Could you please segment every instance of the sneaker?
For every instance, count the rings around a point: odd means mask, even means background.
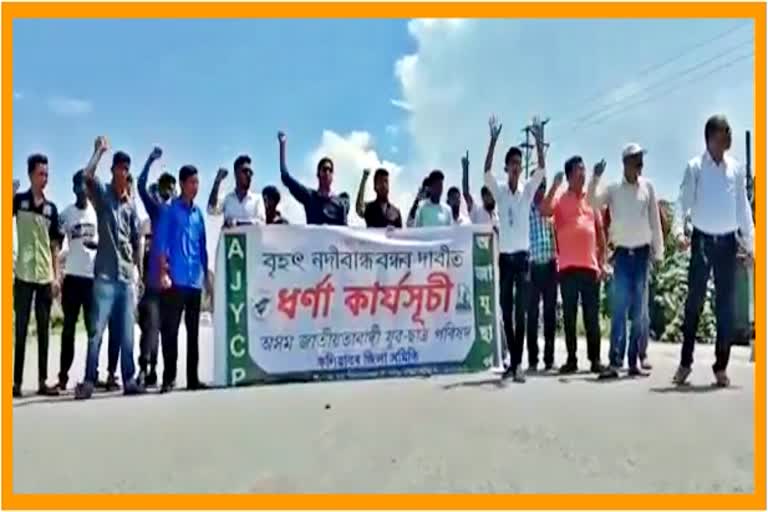
[[[672,380],[674,384],[679,385],[683,385],[687,384],[687,380],[691,372],[692,369],[681,366],[679,366]]]
[[[515,368],[508,366],[505,370],[502,375],[502,380],[505,380],[509,378],[514,377],[515,372]]]
[[[68,380],[68,378],[64,377],[60,377],[57,384],[57,387],[60,392],[65,392],[67,388]]]
[[[596,361],[591,363],[590,371],[593,373],[599,374],[603,373],[606,369],[599,361]]]
[[[572,374],[577,372],[578,371],[578,367],[576,362],[568,362],[560,367],[559,372],[561,374]]]
[[[191,391],[202,390],[210,389],[208,385],[202,382],[198,381],[193,381],[187,385],[187,389]]]
[[[18,385],[14,385],[13,388],[13,398],[22,398],[23,396],[21,389],[22,388]]]
[[[550,372],[552,371],[554,367],[554,363],[546,363],[544,367],[544,371],[546,372]]]
[[[94,387],[92,383],[84,382],[77,385],[75,389],[75,399],[80,400],[90,399],[92,396]]]
[[[149,371],[146,377],[145,383],[146,387],[156,387],[158,382],[158,377],[156,372],[154,368]]]
[[[529,364],[527,371],[528,374],[536,374],[538,371],[538,364],[536,363],[532,363],[534,364]]]
[[[105,390],[108,392],[115,391],[120,389],[120,385],[115,375],[114,374],[110,374],[107,379],[106,383],[105,384]]]
[[[129,381],[124,387],[124,392],[123,390],[124,395],[135,395],[144,394],[146,391],[144,387],[140,384],[134,381]]]
[[[518,366],[518,368],[514,371],[513,376],[513,382],[520,383],[525,383],[526,381],[525,375],[523,370],[522,367]]]
[[[725,370],[715,372],[715,385],[722,388],[730,386],[730,380],[727,375]]]
[[[136,384],[142,387],[146,387],[146,372],[142,370],[141,370],[137,376],[136,379]]]
[[[602,370],[599,374],[598,379],[603,380],[614,380],[619,378],[619,370],[615,367],[611,366]]]
[[[160,392],[163,393],[168,393],[174,390],[175,388],[175,382],[170,382],[172,383],[164,383],[162,384]]]
[[[647,357],[645,357],[640,359],[640,368],[643,370],[649,371],[653,368],[651,364],[648,361]]]
[[[37,394],[39,396],[58,396],[59,392],[58,388],[54,386],[48,386],[45,382],[41,382],[38,389]]]
[[[641,369],[637,367],[630,367],[628,371],[628,376],[633,377],[647,377],[649,374]]]

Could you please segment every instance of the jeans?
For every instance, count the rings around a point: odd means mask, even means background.
[[[610,343],[610,365],[616,368],[622,367],[627,346],[627,338],[626,325],[628,316],[630,323],[630,330],[628,354],[628,366],[636,369],[638,357],[640,340],[648,333],[646,314],[647,309],[647,298],[646,293],[650,251],[650,246],[646,246],[631,249],[622,247],[616,249],[614,257],[614,271],[612,301],[612,313]]]
[[[557,273],[556,261],[539,264],[535,263],[531,264],[531,273],[529,301],[527,315],[527,340],[528,360],[531,367],[537,366],[539,357],[538,334],[539,315],[540,303],[543,303],[544,351],[543,359],[545,366],[552,366],[554,362],[554,352],[556,327]]]
[[[530,277],[530,273],[528,257],[528,252],[523,251],[510,254],[505,252],[499,255],[500,279],[500,301],[503,318],[503,327],[510,354],[511,368],[516,368],[521,364],[522,360],[525,332],[526,311],[528,306],[528,292]],[[513,311],[514,313],[514,327],[513,324]]]
[[[648,271],[644,288],[644,296],[641,304],[642,310],[642,314],[644,321],[643,325],[644,327],[643,331],[638,341],[638,356],[641,361],[647,359],[647,350],[650,338],[650,321],[650,302],[651,298],[649,295],[650,275],[651,271],[650,262],[649,263]]]
[[[152,369],[156,368],[160,335],[161,315],[161,297],[159,292],[148,288],[145,292],[139,306],[139,322],[141,330],[139,364],[140,371],[145,372],[147,371],[148,366]]]
[[[40,384],[46,383],[47,375],[50,317],[52,302],[52,295],[51,284],[37,284],[15,279],[14,284],[15,340],[14,369],[14,385],[21,389],[23,377],[27,335],[33,300],[37,330],[38,346],[38,380]]]
[[[87,335],[91,336],[93,331],[92,320],[93,287],[94,279],[90,278],[71,275],[66,275],[63,282],[62,293],[63,325],[61,337],[60,367],[59,376],[60,382],[66,383],[69,378],[69,373],[74,358],[76,325],[82,309]]]
[[[599,302],[600,284],[596,270],[576,268],[569,268],[560,272],[560,285],[562,300],[564,326],[566,346],[568,354],[567,359],[568,364],[577,365],[577,337],[576,326],[579,300],[581,301],[583,320],[587,340],[588,358],[592,364],[600,363],[600,343]]]
[[[163,293],[162,340],[162,347],[164,367],[163,378],[163,385],[169,385],[175,383],[177,375],[178,343],[178,335],[182,314],[184,315],[187,338],[187,386],[199,384],[198,371],[199,349],[199,322],[202,292],[200,289],[181,287],[174,287]]]
[[[735,288],[737,241],[734,233],[713,236],[694,229],[691,241],[691,257],[688,273],[688,293],[685,307],[683,327],[683,341],[680,366],[690,368],[693,363],[693,354],[700,317],[706,296],[707,285],[711,273],[714,272],[716,331],[715,356],[716,360],[713,368],[714,372],[726,370],[729,359],[735,318]]]
[[[133,359],[134,329],[134,290],[131,283],[114,280],[95,279],[93,290],[93,332],[90,336],[87,351],[85,382],[95,385],[98,375],[98,364],[102,338],[107,325],[119,344],[121,373],[124,386],[133,381],[135,370]]]

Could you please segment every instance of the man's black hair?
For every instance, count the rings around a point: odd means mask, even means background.
[[[262,191],[262,197],[273,200],[277,205],[280,201],[281,197],[279,190],[273,185],[269,185],[264,187]]]
[[[184,165],[179,171],[179,182],[182,183],[186,182],[187,179],[198,174],[198,171],[196,167],[192,165]]]
[[[29,156],[27,161],[28,165],[28,174],[32,174],[32,173],[38,165],[48,165],[48,159],[45,155],[38,153]]]
[[[317,167],[317,171],[318,171],[322,168],[324,164],[329,164],[333,173],[334,169],[334,164],[331,158],[327,157],[322,157],[318,162]]]
[[[453,186],[449,188],[447,194],[450,195],[460,195],[460,192],[458,188],[459,187]]]
[[[112,166],[113,168],[124,163],[126,166],[130,166],[131,162],[130,156],[126,152],[122,151],[117,151],[113,156]]]
[[[176,183],[176,179],[172,174],[165,172],[159,177],[158,181],[158,185],[163,186],[174,186]]]
[[[429,175],[426,180],[426,182],[427,186],[431,186],[435,181],[444,181],[444,174],[439,170],[433,170]]]
[[[389,175],[388,171],[384,168],[380,168],[375,171],[374,176],[374,182],[379,180],[381,178],[388,177]]]
[[[564,170],[565,172],[566,178],[570,178],[570,176],[579,164],[583,164],[583,160],[581,156],[576,155],[571,157],[565,162],[565,166]]]
[[[730,131],[730,127],[728,122],[724,115],[712,115],[707,121],[705,125],[705,142],[709,142],[710,138],[716,133],[720,131]]]
[[[77,185],[78,183],[84,179],[85,171],[84,169],[79,169],[73,176],[72,180],[73,184],[73,185]]]
[[[250,165],[252,162],[251,158],[247,155],[244,154],[237,157],[234,162],[233,168],[235,172],[239,171],[242,166],[246,165]]]
[[[516,156],[517,157],[522,158],[523,155],[521,149],[515,146],[512,146],[507,152],[504,161],[505,165],[509,165],[511,159]]]

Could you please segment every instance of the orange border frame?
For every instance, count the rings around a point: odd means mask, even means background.
[[[80,494],[62,495],[19,495],[12,492],[12,399],[10,382],[4,378],[2,385],[2,509],[193,509],[468,509],[615,509],[628,506],[637,509],[766,509],[766,386],[764,340],[766,226],[765,221],[765,184],[758,179],[756,191],[756,264],[754,280],[756,288],[755,310],[756,342],[755,351],[754,466],[755,494],[601,495],[300,495],[156,495],[142,494],[113,496]],[[755,131],[755,169],[764,170],[766,166],[766,4],[759,3],[360,3],[2,3],[2,169],[2,189],[12,188],[12,70],[12,23],[15,18],[216,18],[239,17],[268,18],[360,18],[461,17],[490,18],[751,18],[754,22]],[[12,374],[12,303],[10,298],[12,269],[12,202],[5,200],[2,212],[3,282],[2,321],[2,373],[7,376]]]

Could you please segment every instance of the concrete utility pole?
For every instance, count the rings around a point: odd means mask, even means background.
[[[524,151],[524,166],[525,178],[528,179],[530,175],[531,161],[531,155],[534,148],[535,150],[535,141],[532,134],[533,125],[529,124],[522,129],[525,134],[525,141],[519,145]],[[543,128],[550,120],[549,118],[541,121]],[[549,145],[549,143],[545,142],[544,143],[545,150]]]
[[[749,201],[752,208],[753,218],[755,213],[754,179],[751,167],[751,132],[747,129],[745,138],[746,144],[746,170],[747,192]]]

